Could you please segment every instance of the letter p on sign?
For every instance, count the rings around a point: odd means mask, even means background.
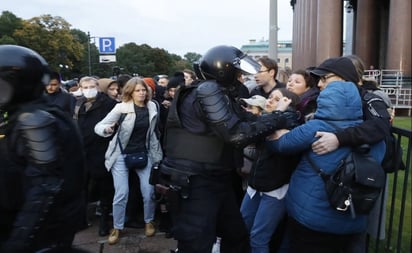
[[[99,53],[102,54],[114,54],[116,50],[115,47],[115,38],[113,37],[102,37],[100,38],[99,39]]]

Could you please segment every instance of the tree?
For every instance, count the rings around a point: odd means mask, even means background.
[[[83,31],[76,29],[70,29],[71,25],[61,17],[54,17],[48,14],[26,20],[20,19],[10,12],[4,11],[0,17],[0,44],[13,44],[25,46],[35,50],[45,58],[53,70],[60,72],[64,72],[64,76],[69,78],[78,77],[89,74],[89,68],[92,74],[101,77],[110,77],[113,73],[113,67],[117,66],[121,69],[121,73],[134,74],[138,74],[142,76],[153,76],[159,74],[166,74],[170,75],[185,68],[191,68],[193,62],[199,59],[201,56],[195,53],[187,53],[184,59],[178,55],[170,54],[165,50],[160,48],[153,48],[146,44],[140,45],[133,43],[128,43],[118,48],[116,53],[117,63],[99,63],[99,54],[98,49],[95,44],[91,42],[89,36]],[[90,65],[89,62],[89,52],[90,54]]]
[[[84,46],[77,40],[76,40],[70,30],[70,24],[61,17],[53,17],[50,15],[44,15],[39,17],[35,17],[27,21],[23,21],[23,25],[22,28],[18,29],[14,32],[14,37],[18,44],[24,46],[29,47],[41,54],[48,62],[51,68],[57,71],[60,71],[59,65],[68,66],[70,70],[74,65],[74,63],[78,63],[82,58],[84,53]]]
[[[23,24],[23,19],[19,18],[12,13],[8,11],[3,11],[0,17],[0,39],[5,36],[12,37],[13,37],[13,35],[14,31],[21,28]]]
[[[165,74],[171,74],[171,68],[174,63],[170,55],[163,49],[156,48],[152,48],[146,44],[138,45],[134,43],[128,43],[117,49],[116,55],[118,60],[117,65],[124,68],[124,73],[134,74],[138,74],[141,76],[146,76],[150,77],[160,73]]]
[[[75,40],[79,41],[83,47],[83,53],[81,58],[78,62],[74,62],[74,66],[72,70],[72,75],[77,77],[87,75],[89,75],[89,42],[90,44],[90,69],[91,73],[90,74],[95,76],[102,77],[107,77],[111,76],[110,65],[108,68],[109,63],[105,63],[99,64],[99,54],[98,49],[94,43],[90,39],[87,33],[77,29],[72,29],[71,32]]]
[[[3,35],[5,36],[0,37],[0,45],[9,44],[14,45],[18,43],[11,37],[7,35]]]
[[[203,56],[201,55],[193,52],[189,52],[185,54],[184,57],[191,65],[197,61]]]

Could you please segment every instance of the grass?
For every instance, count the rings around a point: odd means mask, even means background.
[[[412,120],[412,118],[410,117],[396,117],[394,120],[394,126],[395,126],[409,130],[411,130]]]
[[[407,183],[405,180],[405,171],[400,171],[396,174],[392,173],[387,175],[389,179],[388,190],[388,197],[386,205],[387,214],[386,215],[386,236],[385,241],[381,242],[378,250],[376,250],[374,245],[375,241],[371,239],[371,243],[369,252],[378,252],[382,253],[395,252],[410,252],[412,234],[411,227],[412,223],[411,214],[411,197],[412,177],[410,174],[411,168],[409,163],[408,173],[409,171]],[[394,126],[408,130],[411,130],[412,118],[410,117],[396,117],[394,121]],[[408,138],[403,137],[401,143],[403,150],[403,160],[406,162]],[[394,207],[392,216],[393,218],[393,224],[391,230],[389,227],[391,207],[392,200],[394,203]],[[397,241],[399,236],[401,236],[401,249],[396,249]],[[401,211],[404,212],[403,216],[402,229],[401,231],[399,226],[400,224]],[[403,194],[407,194],[405,196],[406,200],[402,211],[402,200]],[[395,190],[393,188],[396,183]],[[388,242],[389,237],[390,237],[390,241]]]

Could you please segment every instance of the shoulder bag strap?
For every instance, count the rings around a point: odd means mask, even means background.
[[[119,128],[118,126],[117,140],[116,140],[119,145],[120,150],[123,155],[124,151],[119,138],[120,128],[121,130],[121,125],[125,118],[127,114],[128,113],[122,113],[118,121],[118,124]]]
[[[305,152],[305,156],[309,162],[313,170],[325,181],[328,179],[329,179],[330,175],[328,175],[318,167],[310,157],[307,152],[306,154]]]

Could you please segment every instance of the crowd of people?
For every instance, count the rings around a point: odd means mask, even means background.
[[[390,132],[390,125],[393,118],[390,102],[371,81],[363,80],[363,61],[355,55],[327,59],[318,66],[290,71],[284,84],[278,80],[279,72],[277,61],[268,57],[253,59],[233,46],[216,46],[207,51],[191,70],[185,69],[171,76],[139,77],[121,75],[116,78],[83,77],[68,90],[63,87],[59,74],[50,70],[45,60],[34,51],[21,46],[0,45],[0,179],[1,183],[0,216],[1,231],[0,252],[82,252],[71,247],[75,233],[89,225],[88,203],[97,203],[96,212],[100,214],[98,236],[107,236],[109,245],[118,243],[125,227],[143,227],[145,236],[152,237],[158,229],[177,240],[176,252],[189,253],[194,252],[209,253],[217,247],[223,253],[307,252],[320,253],[365,252],[366,232],[372,220],[367,214],[352,218],[350,213],[337,212],[329,205],[322,180],[311,167],[306,157],[310,156],[326,172],[332,172],[353,147],[369,143],[372,156],[378,161],[382,161],[385,151],[384,139]],[[141,167],[130,167],[125,158],[138,153],[148,160]]]

